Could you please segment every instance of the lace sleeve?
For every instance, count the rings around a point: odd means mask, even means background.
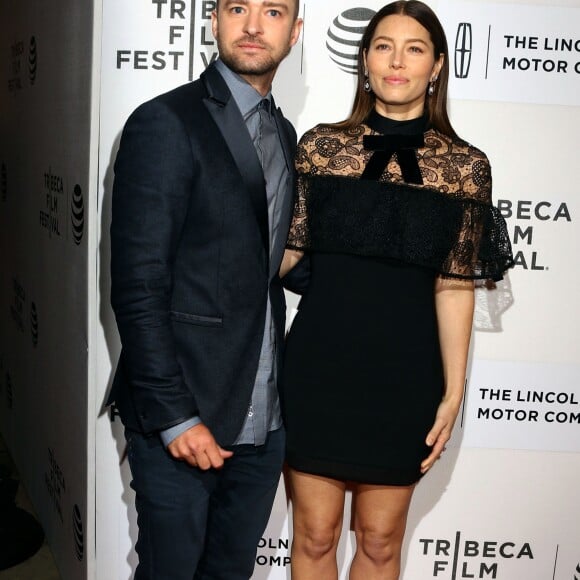
[[[305,176],[314,172],[314,167],[308,153],[308,144],[312,138],[313,130],[303,136],[298,145],[296,154],[295,165],[297,173],[296,184],[296,194],[293,217],[289,232],[287,244],[288,249],[303,250],[309,247],[309,232],[307,218],[306,200],[307,196],[308,181]]]
[[[442,267],[443,276],[476,279],[490,278],[494,280],[501,280],[503,271],[513,265],[511,246],[505,223],[497,208],[493,207],[491,199],[492,184],[491,169],[488,159],[483,153],[479,152],[473,158],[470,169],[464,177],[461,189],[462,197],[467,200],[473,200],[473,203],[464,203],[457,240]]]

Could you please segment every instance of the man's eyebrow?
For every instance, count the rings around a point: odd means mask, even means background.
[[[266,0],[263,2],[263,6],[269,8],[275,8],[289,10],[288,3],[282,2],[278,2],[270,0]],[[245,5],[249,4],[249,0],[223,0],[225,6],[226,5],[237,4],[241,4]]]

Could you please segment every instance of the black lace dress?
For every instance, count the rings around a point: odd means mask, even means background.
[[[303,135],[298,150],[299,192],[288,247],[310,252],[312,279],[288,337],[282,384],[283,411],[287,430],[287,460],[290,466],[303,472],[373,484],[408,485],[420,479],[420,462],[430,454],[425,442],[443,393],[444,383],[434,299],[434,286],[437,276],[498,279],[513,262],[504,220],[491,204],[491,173],[486,156],[471,145],[428,128],[425,118],[397,123],[373,113],[365,124],[348,131],[319,126]]]

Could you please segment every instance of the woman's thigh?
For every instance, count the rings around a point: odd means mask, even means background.
[[[311,534],[317,531],[322,533],[341,528],[343,515],[346,484],[341,481],[289,469],[290,487],[293,511],[294,534],[307,533]]]
[[[357,535],[368,533],[381,537],[401,540],[404,533],[410,503],[415,486],[388,486],[357,484],[354,490],[353,497],[354,524]]]

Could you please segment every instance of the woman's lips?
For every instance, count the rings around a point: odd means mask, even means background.
[[[389,76],[384,79],[387,83],[395,85],[401,85],[407,83],[408,81],[406,78],[398,76]]]

